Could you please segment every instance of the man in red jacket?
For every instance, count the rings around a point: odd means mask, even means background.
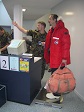
[[[58,69],[61,64],[61,68],[63,68],[65,65],[66,62],[66,65],[70,64],[70,46],[71,42],[70,41],[70,37],[69,32],[67,28],[65,28],[64,23],[62,20],[58,20],[58,15],[54,14],[52,14],[49,16],[49,20],[48,21],[51,27],[51,29],[49,30],[47,35],[46,38],[45,46],[44,57],[47,64],[49,63],[50,65],[51,70],[51,74],[56,70]],[[53,94],[56,96],[58,96],[56,95],[61,96],[56,93]]]

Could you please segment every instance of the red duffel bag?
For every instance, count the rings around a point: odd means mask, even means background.
[[[62,68],[64,69],[60,69],[60,68],[55,71],[51,76],[47,82],[46,84],[46,88],[47,92],[57,93],[55,92],[59,93],[63,93],[61,94],[66,93],[73,91],[75,89],[76,85],[76,81],[73,74],[71,70],[66,67]]]

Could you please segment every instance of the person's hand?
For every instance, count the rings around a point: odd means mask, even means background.
[[[16,21],[11,23],[14,24],[12,25],[17,26],[17,22]]]
[[[67,62],[67,60],[63,59],[62,58],[62,63],[66,64]]]
[[[42,46],[45,46],[45,42],[41,42]]]

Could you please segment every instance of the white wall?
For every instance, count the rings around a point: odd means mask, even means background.
[[[0,2],[0,25],[5,26],[11,26],[12,21],[11,20],[11,19],[8,14],[2,2]]]
[[[23,21],[23,26],[24,28],[30,30],[28,29],[33,29],[33,25],[35,22],[35,20],[31,20],[33,21]]]
[[[54,8],[52,9],[52,13],[55,13],[61,16],[62,16],[63,19],[65,23],[65,26],[69,29],[71,37],[71,65],[69,66],[73,72],[75,76],[77,85],[75,90],[77,93],[81,98],[82,99],[84,100],[84,85],[83,87],[84,79],[84,48],[83,50],[84,44],[84,0],[64,0],[64,1]],[[72,16],[66,16],[65,13],[66,12],[68,11],[72,12],[75,14]]]

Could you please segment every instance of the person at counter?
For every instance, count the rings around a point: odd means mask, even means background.
[[[11,36],[7,33],[9,32],[6,32],[0,25],[0,53],[3,54],[8,54],[7,48],[10,43],[8,38]]]
[[[46,23],[42,21],[39,21],[37,24],[37,30],[27,30],[19,25],[18,24],[17,22],[13,22],[13,25],[17,27],[20,31],[24,33],[28,36],[32,36],[32,42],[30,48],[30,53],[34,54],[33,55],[33,56],[38,57],[42,57],[42,66],[41,75],[41,79],[42,79],[44,75],[45,67],[44,53],[44,49],[46,34],[47,34],[45,30],[46,26]]]

